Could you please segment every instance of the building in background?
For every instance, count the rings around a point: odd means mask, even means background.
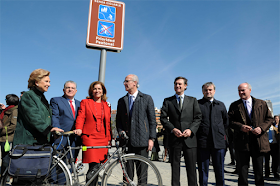
[[[271,112],[271,113],[274,118],[273,107],[272,102],[269,100],[265,100],[265,102],[266,102],[268,107]]]

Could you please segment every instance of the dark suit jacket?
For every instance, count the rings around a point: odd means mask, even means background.
[[[163,105],[161,111],[161,115],[160,120],[163,126],[170,131],[171,131],[175,128],[179,129],[182,132],[187,129],[189,129],[192,131],[192,135],[190,137],[184,138],[184,141],[186,145],[190,148],[197,147],[197,144],[196,133],[200,124],[202,116],[201,113],[198,103],[195,97],[186,96],[185,94],[181,113],[179,110],[178,105],[175,94],[174,96],[164,99]],[[174,144],[175,142],[179,140],[173,133],[171,133],[170,138],[170,144]]]
[[[80,101],[79,101],[75,99],[75,119],[73,116],[71,108],[69,103],[66,97],[64,96],[60,97],[55,97],[50,100],[50,104],[52,109],[52,125],[53,127],[57,127],[63,129],[64,131],[68,131],[72,130],[77,116],[78,110],[80,106]]]
[[[157,127],[155,116],[155,110],[153,101],[151,96],[138,91],[138,94],[134,102],[131,120],[129,118],[128,94],[123,97],[119,99],[117,108],[116,123],[118,131],[125,131],[130,138],[130,142],[133,147],[148,147],[148,139],[156,139],[156,125]]]
[[[211,117],[210,116],[210,109],[209,107],[210,101],[204,98],[199,100],[198,101],[202,114],[202,120],[197,133],[198,147],[202,148],[206,148],[213,147],[216,149],[221,149],[226,148],[226,137],[225,131],[229,124],[228,121],[228,116],[226,108],[223,102],[217,101],[219,100],[214,99],[211,105],[212,106]]]
[[[248,116],[247,111],[246,111],[242,100],[240,99],[232,103],[230,106],[228,114],[230,126],[234,131],[234,140],[235,148],[236,150],[247,151],[249,150],[249,145],[250,141],[249,138],[249,134],[247,133],[242,132],[241,129],[242,125],[251,125],[256,128],[256,127],[260,127],[262,131],[261,135],[256,136],[258,143],[260,151],[261,152],[266,152],[270,151],[270,148],[268,138],[266,132],[272,124],[273,122],[273,118],[269,109],[265,101],[252,97],[253,103],[251,115],[251,121],[248,121]]]

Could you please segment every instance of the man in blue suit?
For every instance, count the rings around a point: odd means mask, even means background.
[[[227,111],[225,106],[223,102],[219,101],[214,98],[215,92],[215,85],[211,82],[206,82],[202,87],[202,92],[204,96],[202,99],[198,100],[198,103],[203,117],[201,123],[197,132],[198,154],[198,162],[199,182],[200,186],[207,186],[208,184],[209,160],[211,155],[215,174],[216,181],[216,185],[222,186],[225,185],[224,180],[224,157],[225,153],[226,145],[225,131],[229,124]]]
[[[66,81],[64,85],[64,90],[63,88],[64,95],[61,97],[55,97],[50,100],[50,104],[52,109],[52,126],[55,127],[62,129],[65,131],[69,131],[74,129],[74,126],[80,104],[80,101],[74,99],[74,97],[77,91],[77,84],[73,81]],[[72,135],[71,137],[70,135],[70,142],[72,147],[75,147],[76,145],[80,145],[80,138],[77,137]],[[57,149],[62,149],[61,145],[65,146],[67,143],[67,139],[63,137],[62,143],[61,143],[59,148]],[[73,150],[74,162],[78,155],[79,151],[77,150]],[[57,139],[55,139],[55,144],[59,144],[61,139],[61,137]]]

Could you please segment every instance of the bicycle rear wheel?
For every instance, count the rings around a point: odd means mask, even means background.
[[[58,160],[54,157],[53,156],[53,161],[51,167],[58,161],[58,162],[50,172],[47,176],[44,177],[39,180],[37,178],[37,180],[32,178],[28,179],[22,179],[18,180],[15,184],[13,181],[14,181],[13,177],[8,174],[8,172],[4,175],[2,180],[1,181],[1,186],[21,185],[28,186],[35,186],[39,185],[42,186],[61,185],[72,185],[72,181],[71,174],[69,170],[62,160]]]
[[[160,174],[156,166],[148,159],[142,156],[136,155],[128,155],[130,154],[122,156],[124,158],[125,162],[125,170],[129,172],[130,172],[130,179],[134,182],[132,183],[128,183],[128,179],[124,177],[124,175],[122,167],[120,162],[120,158],[111,163],[105,170],[103,174],[102,184],[103,186],[124,185],[128,185],[132,184],[137,185],[151,185],[149,186],[157,185],[162,186],[162,179]]]

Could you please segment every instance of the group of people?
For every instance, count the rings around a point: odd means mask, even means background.
[[[223,102],[214,99],[216,88],[213,82],[206,82],[202,87],[203,98],[199,100],[184,94],[188,84],[188,80],[181,76],[174,79],[175,95],[164,99],[161,114],[160,120],[169,137],[168,141],[172,174],[170,183],[174,186],[180,185],[180,160],[182,151],[185,161],[188,180],[188,185],[197,185],[196,162],[198,165],[199,185],[208,185],[209,160],[211,155],[217,185],[225,185],[224,178],[224,160],[227,136],[226,132],[229,127],[233,130],[233,139],[239,176],[237,185],[248,185],[247,177],[250,157],[252,157],[256,185],[264,185],[263,172],[263,153],[279,151],[279,145],[273,145],[273,140],[279,140],[278,131],[279,118],[277,123],[273,126],[273,118],[265,102],[251,96],[251,86],[247,83],[243,83],[238,86],[240,99],[231,104],[228,113]],[[63,132],[73,130],[76,135],[71,137],[70,141],[72,146],[82,145],[91,146],[103,146],[110,145],[112,140],[111,123],[111,108],[106,99],[107,90],[102,82],[96,81],[90,84],[87,97],[80,102],[74,98],[77,91],[77,84],[73,81],[68,81],[64,84],[63,96],[52,98],[49,104],[44,95],[50,85],[50,72],[42,69],[36,69],[30,75],[28,82],[29,91],[25,92],[20,99],[15,95],[7,95],[6,99],[8,107],[1,113],[0,118],[5,123],[5,115],[9,115],[8,139],[14,146],[18,144],[43,144],[51,142],[57,143],[60,139],[51,133],[55,131]],[[126,134],[129,138],[127,152],[137,154],[148,158],[148,153],[152,150],[156,136],[156,130],[157,126],[153,101],[152,97],[139,91],[139,81],[137,75],[131,74],[126,76],[123,83],[127,94],[118,100],[116,120],[116,125],[120,138]],[[83,163],[89,163],[89,168],[86,177],[87,181],[107,158],[108,149],[102,149],[89,149],[83,152]],[[137,172],[138,183],[144,185],[147,181],[147,173],[143,165]],[[278,153],[276,159],[273,154],[273,169],[275,176],[277,174],[278,160]],[[131,168],[127,169],[128,175],[134,177],[133,165],[138,162],[127,162]],[[5,137],[6,133],[3,128],[0,136],[1,148],[6,140]],[[9,156],[2,151],[2,161]],[[272,142],[270,138],[270,129],[276,132],[272,136]],[[73,150],[73,154],[77,157],[78,152]],[[96,178],[90,185],[96,185]],[[65,138],[61,144],[66,145]]]
[[[238,185],[248,185],[248,172],[250,157],[252,157],[253,167],[256,185],[264,185],[263,168],[263,158],[266,153],[273,152],[273,158],[274,162],[272,163],[274,178],[280,178],[277,172],[279,155],[279,142],[278,126],[279,122],[273,123],[273,118],[269,109],[265,101],[251,97],[252,86],[248,83],[243,83],[238,86],[238,90],[240,99],[231,104],[228,113],[223,102],[214,99],[216,88],[213,82],[208,82],[202,85],[203,98],[199,100],[193,97],[187,96],[183,93],[187,88],[187,79],[183,77],[177,77],[174,82],[175,95],[164,99],[163,105],[161,111],[161,122],[164,128],[170,131],[170,154],[172,173],[171,183],[174,186],[180,185],[180,166],[181,152],[183,151],[186,166],[188,181],[188,185],[197,185],[196,166],[196,161],[198,166],[199,180],[199,185],[208,185],[208,179],[210,156],[211,156],[213,168],[215,173],[216,185],[225,185],[224,178],[224,159],[227,142],[227,130],[233,130],[233,141],[235,152],[237,165],[238,179]],[[269,128],[273,128],[273,135],[268,135]],[[266,171],[267,177],[269,174],[269,164]],[[272,146],[272,140],[276,145]]]

